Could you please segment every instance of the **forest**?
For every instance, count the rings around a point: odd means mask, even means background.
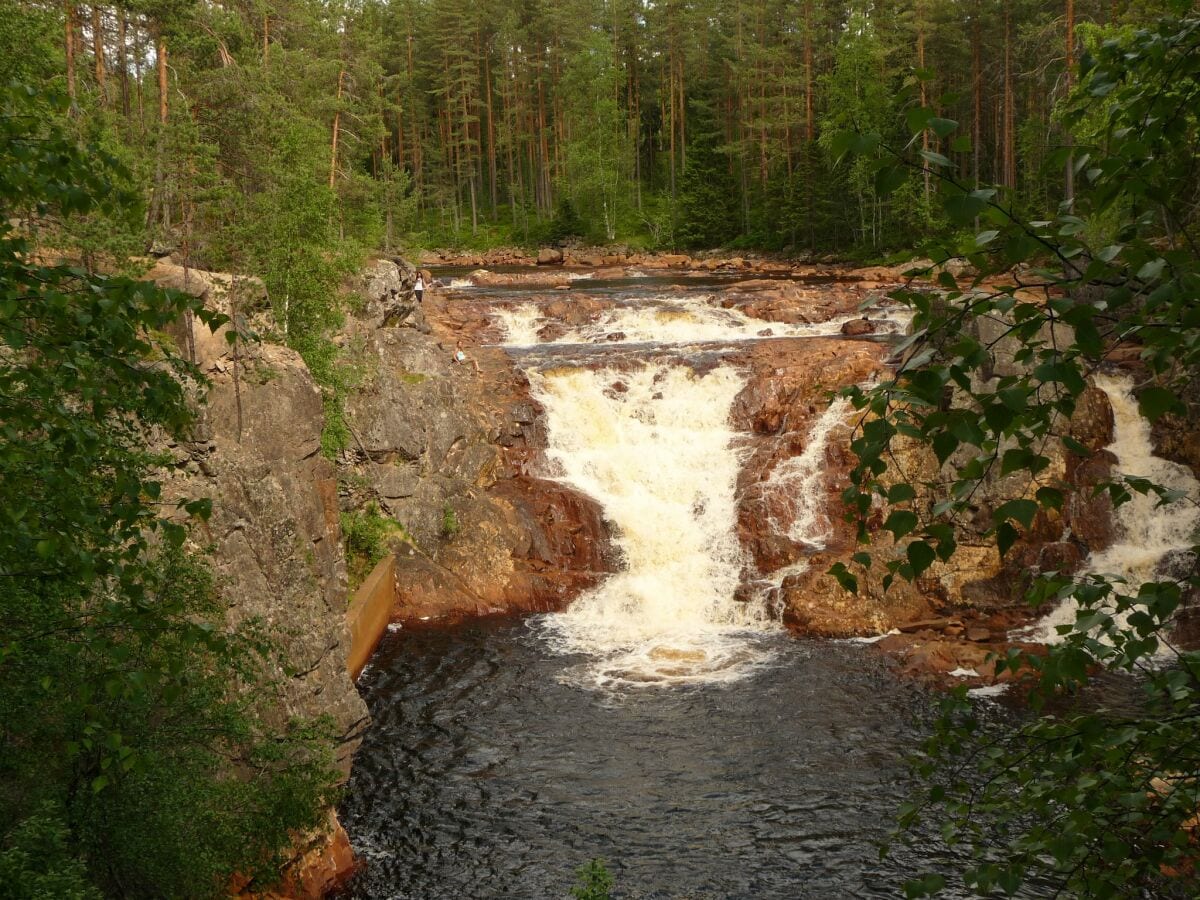
[[[884,201],[872,194],[872,173],[863,167],[835,167],[828,147],[833,134],[848,128],[903,137],[903,109],[918,104],[961,124],[966,146],[926,136],[924,150],[946,154],[976,181],[1007,186],[1020,209],[1040,209],[1070,192],[1057,151],[1071,142],[1054,109],[1071,89],[1074,59],[1100,27],[1147,20],[1161,4],[1082,0],[1053,4],[986,0],[666,2],[399,0],[392,2],[147,2],[93,6],[3,0],[0,78],[57,84],[69,95],[75,127],[102,135],[148,190],[146,225],[150,238],[208,266],[270,271],[281,240],[290,238],[332,261],[342,251],[444,246],[530,245],[565,237],[651,248],[716,247],[871,256],[910,246],[942,225],[931,179],[916,172]]]

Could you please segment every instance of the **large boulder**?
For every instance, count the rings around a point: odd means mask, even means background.
[[[363,298],[365,316],[374,323],[386,327],[408,327],[427,332],[428,327],[413,290],[418,272],[407,260],[398,257],[390,259],[376,259],[367,264],[351,288]]]
[[[536,260],[536,264],[540,266],[549,265],[561,265],[563,262],[563,251],[556,248],[543,248],[538,251]]]

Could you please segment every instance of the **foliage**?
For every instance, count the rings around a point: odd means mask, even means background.
[[[6,584],[0,598],[0,822],[0,863],[15,875],[2,888],[25,895],[95,896],[95,889],[124,896],[209,896],[219,893],[232,871],[268,868],[294,828],[311,827],[328,801],[332,775],[329,737],[320,723],[267,726],[254,702],[270,703],[276,689],[266,674],[275,663],[268,643],[250,627],[229,631],[204,562],[185,547],[189,518],[207,518],[208,500],[165,503],[152,438],[186,439],[192,418],[188,387],[202,383],[197,370],[156,337],[189,315],[212,328],[226,321],[186,295],[52,261],[31,241],[32,234],[67,234],[73,216],[98,215],[118,221],[138,218],[121,165],[99,145],[81,145],[61,124],[64,99],[13,86],[0,93],[0,401],[0,516],[0,571]],[[31,860],[34,845],[47,856]]]
[[[585,234],[587,228],[570,199],[563,198],[558,201],[554,215],[545,234],[547,240],[555,243],[560,242],[573,238],[580,238]]]
[[[88,880],[85,867],[69,846],[69,829],[62,819],[60,810],[48,803],[39,810],[20,821],[7,837],[6,848],[0,850],[0,897],[4,900],[99,900],[101,895]]]
[[[614,878],[607,868],[603,859],[595,858],[579,868],[576,873],[578,881],[576,885],[572,887],[570,893],[575,900],[609,900],[614,883]]]
[[[376,503],[370,501],[361,510],[342,512],[340,518],[351,588],[361,584],[377,564],[389,551],[389,539],[398,536],[407,536],[403,527],[392,518],[381,513]]]
[[[912,106],[905,115],[914,137],[905,147],[891,146],[881,133],[844,133],[833,144],[871,168],[882,194],[903,183],[907,173],[928,165],[939,176],[944,215],[962,229],[979,221],[982,231],[930,249],[936,263],[960,256],[981,273],[965,291],[945,272],[938,277],[941,295],[909,288],[894,295],[915,308],[914,330],[895,378],[876,387],[848,392],[863,415],[852,447],[859,460],[846,498],[866,542],[869,519],[885,506],[883,526],[904,547],[883,579],[915,579],[955,552],[958,530],[976,514],[979,488],[989,477],[1022,477],[1025,494],[991,509],[990,534],[1005,556],[1039,523],[1059,516],[1068,488],[1049,473],[1056,444],[1066,456],[1088,454],[1066,427],[1091,376],[1119,348],[1135,349],[1140,362],[1139,404],[1149,420],[1186,411],[1200,368],[1200,260],[1193,150],[1200,138],[1200,19],[1184,16],[1105,40],[1081,62],[1082,82],[1062,114],[1076,141],[1050,161],[1073,166],[1079,194],[1046,220],[1029,222],[1012,212],[1011,193],[961,178],[948,157],[921,144],[924,131],[964,151],[970,142],[932,108]],[[1170,625],[1185,596],[1200,588],[1194,557],[1185,571],[1132,584],[1102,573],[1039,573],[1028,596],[1031,604],[1075,602],[1076,621],[1044,658],[1013,651],[998,666],[1029,671],[1032,706],[1041,714],[1011,731],[986,730],[961,691],[952,698],[918,768],[930,787],[923,798],[903,811],[903,825],[937,817],[948,840],[973,847],[978,856],[962,877],[977,892],[1012,892],[1038,871],[1082,896],[1195,895],[1193,820],[1200,802],[1196,731],[1200,716],[1200,654],[1173,646]],[[1132,712],[1060,701],[1082,689],[1096,668],[1138,675],[1143,699]],[[902,439],[928,445],[943,466],[925,504],[902,473],[889,472],[892,449]],[[983,342],[972,323],[985,317],[1001,324],[1001,337],[1016,339],[1018,374],[992,375],[994,341]],[[1142,477],[1116,476],[1101,485],[1117,507],[1139,493],[1156,495],[1161,504],[1179,499]],[[852,570],[840,563],[831,571],[848,590],[858,587]],[[941,877],[911,886],[912,896],[937,891]],[[1091,246],[1088,234],[1113,233],[1107,246]],[[1011,268],[1027,265],[1018,285]]]
[[[702,132],[694,140],[680,179],[677,215],[676,238],[681,245],[693,248],[722,246],[736,233],[736,222],[731,200],[735,194],[728,172],[728,160],[717,152],[714,133]]]
[[[1063,132],[1051,111],[1066,82],[1063,60],[1066,25],[1060,4],[907,0],[889,4],[795,0],[629,4],[581,0],[532,6],[519,0],[392,0],[364,3],[267,0],[231,6],[181,1],[91,6],[0,0],[0,84],[13,77],[75,89],[71,125],[125,160],[149,199],[147,217],[132,231],[110,230],[100,218],[74,223],[96,255],[153,241],[198,265],[257,273],[242,244],[271,244],[277,224],[307,223],[291,259],[270,259],[281,321],[295,335],[323,317],[332,295],[286,286],[288,270],[304,283],[346,252],[449,244],[472,249],[556,240],[570,232],[590,240],[673,247],[681,205],[685,240],[763,249],[877,255],[928,233],[936,204],[917,173],[888,201],[871,195],[868,173],[857,169],[826,178],[829,139],[851,119],[861,128],[887,130],[897,93],[914,67],[938,70],[939,109],[979,136],[973,151],[947,153],[979,179],[1006,180],[1022,209],[1062,195],[1057,173],[1043,164]],[[1139,22],[1163,2],[1075,0],[1078,23]],[[707,173],[719,175],[717,223],[701,222]],[[569,200],[580,219],[565,230],[553,223],[560,200]],[[155,44],[166,44],[166,96],[160,96]],[[717,148],[719,167],[702,160],[707,139]]]
[[[453,508],[447,503],[443,507],[442,525],[441,529],[443,536],[449,538],[458,534],[461,528],[457,514]]]

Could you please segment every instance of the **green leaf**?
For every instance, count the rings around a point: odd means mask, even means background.
[[[983,199],[967,194],[950,194],[943,199],[943,205],[950,220],[954,223],[960,225],[969,225],[987,208],[987,204]]]
[[[907,181],[907,172],[902,165],[897,164],[883,167],[875,175],[875,191],[880,197],[889,195],[902,186]]]
[[[940,168],[949,168],[952,164],[948,158],[937,152],[923,149],[918,152],[921,158],[931,165]]]
[[[1000,555],[1003,558],[1019,537],[1017,530],[1007,521],[1002,521],[996,529],[997,544]]]
[[[857,594],[858,590],[858,582],[855,576],[851,574],[843,563],[839,562],[834,564],[827,570],[827,574],[831,575],[843,589],[853,594]]]
[[[1010,518],[1019,522],[1026,528],[1030,527],[1039,509],[1038,502],[1022,498],[1008,501],[1000,505],[993,514],[993,520],[999,523]]]
[[[934,117],[934,110],[923,107],[916,107],[907,110],[905,114],[906,120],[910,133],[915,135],[920,134]]]
[[[1063,508],[1065,498],[1063,492],[1057,489],[1049,487],[1041,487],[1036,492],[1036,497],[1038,501],[1042,506],[1059,510]]]
[[[937,134],[939,138],[944,138],[958,128],[958,122],[953,120],[935,117],[929,120],[929,127]]]
[[[1150,386],[1142,390],[1138,395],[1139,408],[1143,416],[1152,422],[1156,421],[1168,412],[1183,412],[1184,408],[1173,392],[1158,386]]]
[[[1166,264],[1166,260],[1161,258],[1156,258],[1146,263],[1140,267],[1137,273],[1137,277],[1144,281],[1150,281],[1155,280],[1161,276]]]
[[[919,575],[929,568],[936,558],[936,554],[929,544],[923,541],[913,541],[908,544],[906,555],[915,575]]]
[[[896,540],[912,532],[918,526],[918,517],[914,512],[907,510],[893,510],[884,523],[883,529],[891,532]]]

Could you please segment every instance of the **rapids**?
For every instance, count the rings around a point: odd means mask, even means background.
[[[1172,551],[1190,548],[1200,524],[1200,483],[1186,466],[1156,456],[1153,451],[1150,423],[1142,416],[1133,393],[1133,381],[1127,376],[1096,375],[1094,382],[1109,398],[1114,414],[1114,440],[1106,449],[1116,455],[1116,471],[1123,476],[1144,478],[1172,492],[1175,499],[1160,504],[1158,494],[1131,492],[1132,499],[1120,506],[1116,513],[1118,533],[1112,545],[1091,555],[1083,570],[1108,575],[1133,586],[1155,579],[1160,562]],[[1074,600],[1068,600],[1031,628],[1030,638],[1045,643],[1055,643],[1063,639],[1058,629],[1075,624],[1079,606]],[[1131,612],[1120,614],[1126,620]]]

